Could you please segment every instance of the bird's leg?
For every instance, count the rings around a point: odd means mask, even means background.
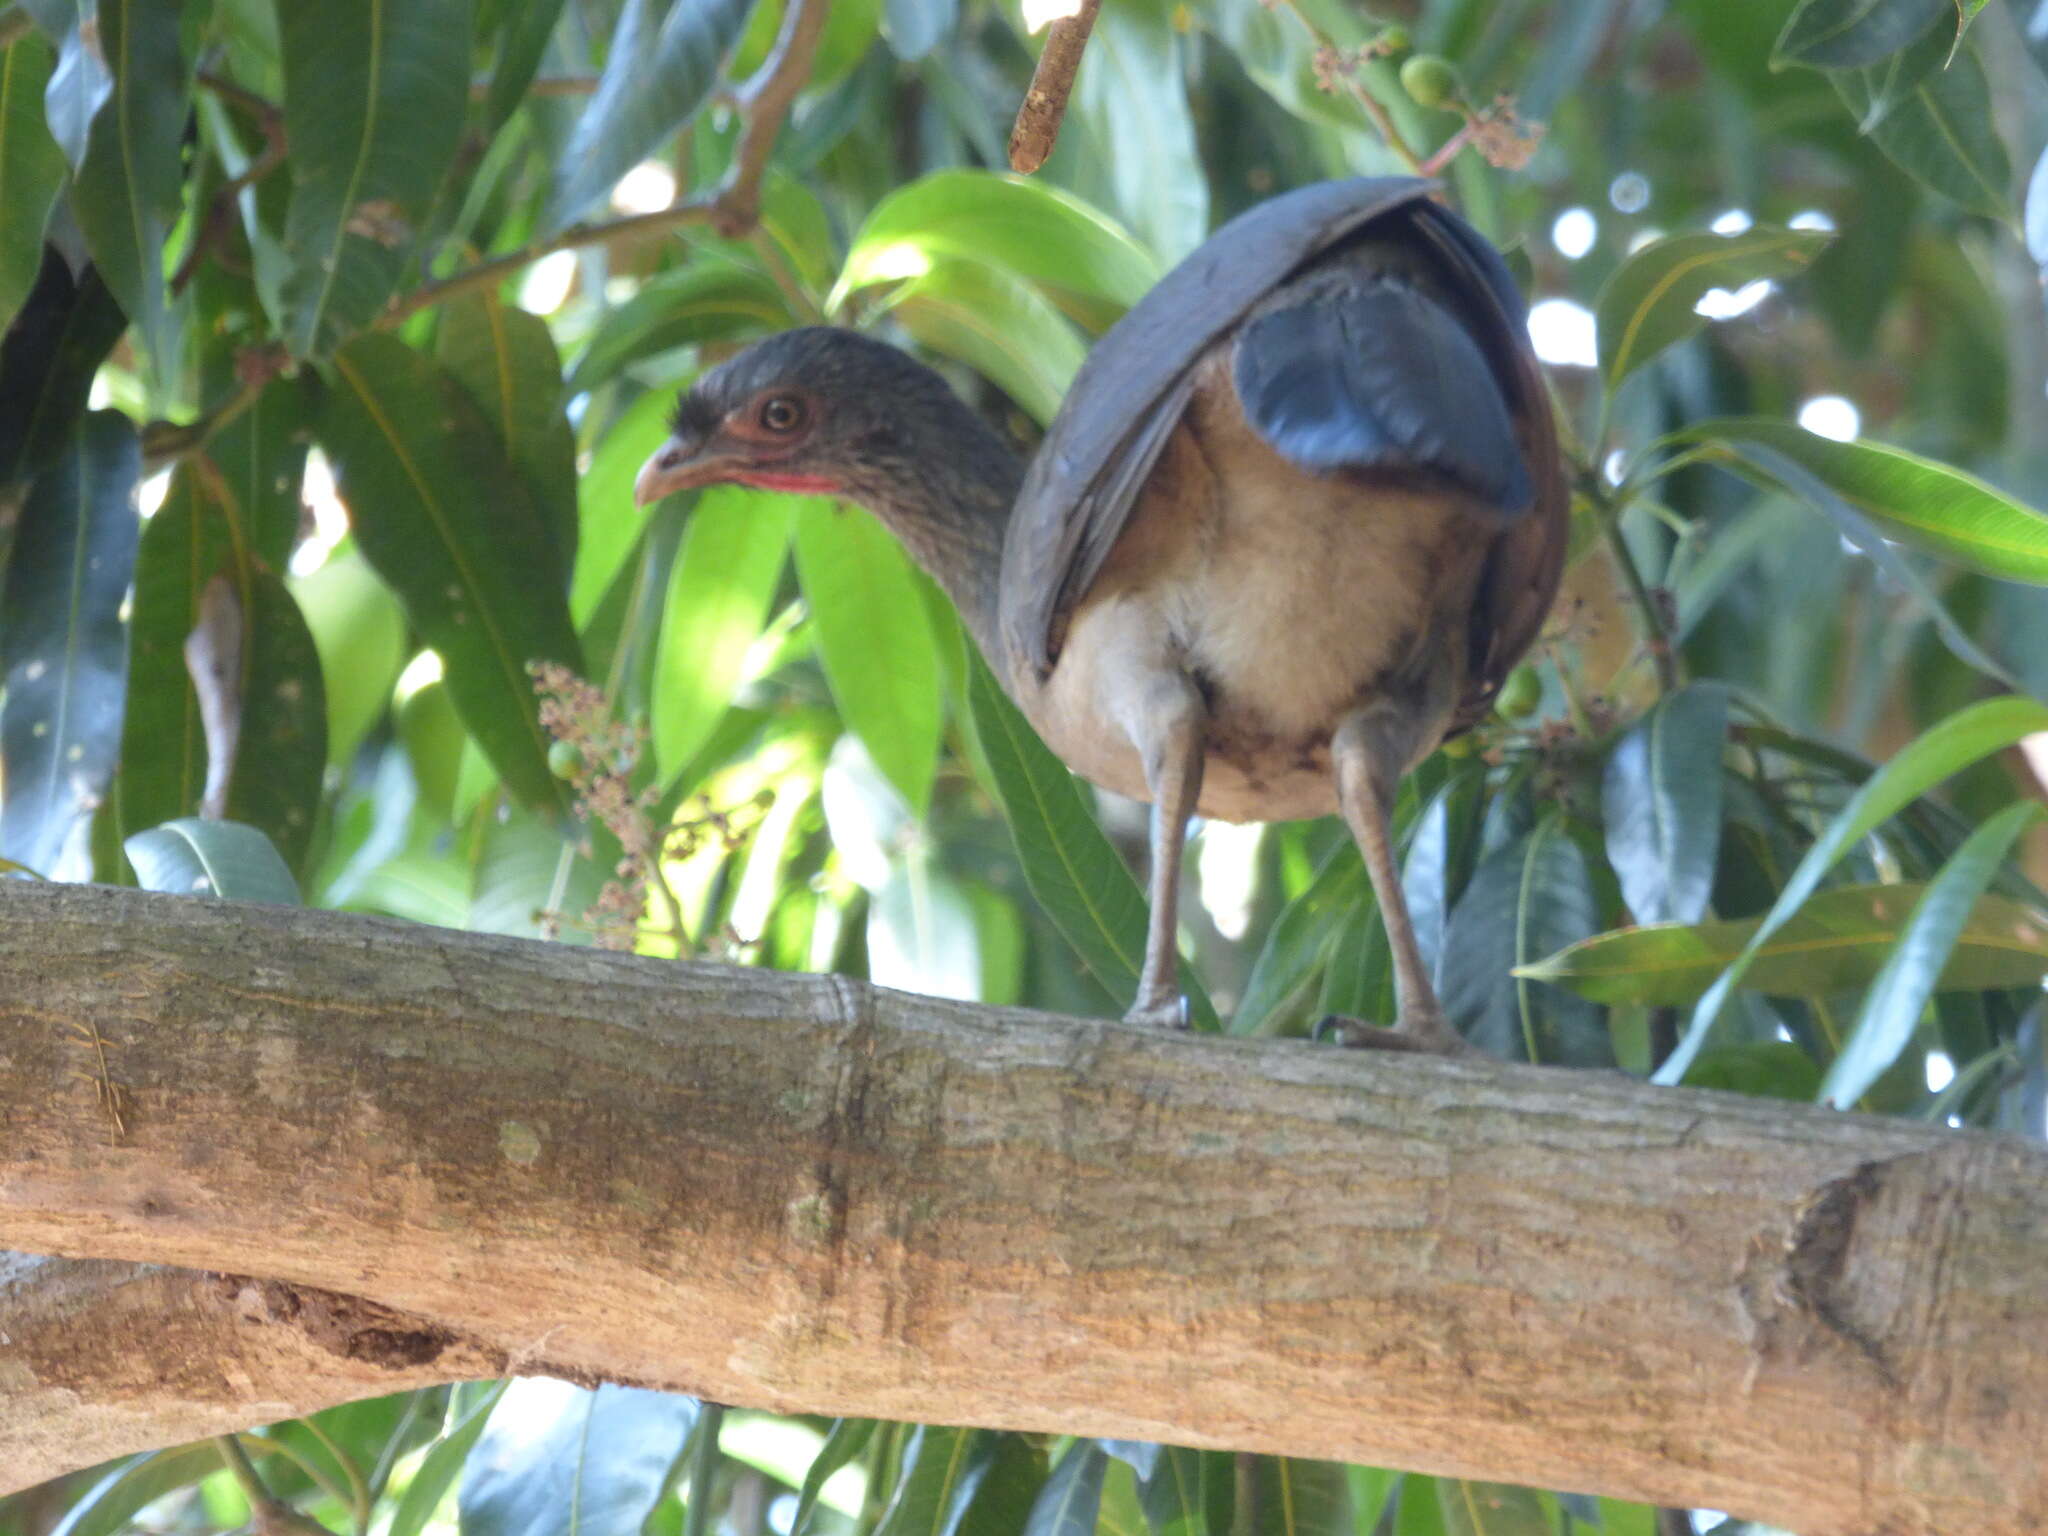
[[[1391,805],[1406,759],[1382,723],[1366,713],[1346,717],[1332,737],[1332,756],[1342,813],[1363,857],[1390,943],[1399,1016],[1391,1030],[1346,1023],[1337,1031],[1344,1044],[1458,1055],[1474,1051],[1450,1024],[1436,995],[1414,933],[1392,848]]]
[[[1142,755],[1151,801],[1150,830],[1149,929],[1136,997],[1124,1020],[1129,1023],[1186,1029],[1187,1005],[1178,988],[1177,907],[1187,825],[1198,801],[1203,771],[1204,708],[1199,692],[1184,676],[1160,676],[1146,689],[1131,734]]]

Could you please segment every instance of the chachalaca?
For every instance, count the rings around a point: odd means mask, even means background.
[[[1389,936],[1399,1004],[1395,1028],[1346,1031],[1350,1041],[1457,1052],[1464,1044],[1444,1015],[1413,934],[1391,842],[1390,811],[1400,778],[1447,737],[1477,722],[1545,619],[1561,575],[1569,502],[1550,405],[1526,335],[1524,305],[1498,254],[1416,179],[1379,178],[1317,184],[1265,202],[1224,226],[1097,342],[1029,467],[936,373],[892,346],[840,328],[803,328],[765,339],[705,373],[679,402],[672,435],[639,473],[638,500],[719,482],[846,497],[874,511],[950,596],[998,677],[1054,752],[1094,783],[1151,804],[1150,928],[1131,1022],[1183,1024],[1176,969],[1176,901],[1189,816],[1274,821],[1342,812],[1363,856]]]

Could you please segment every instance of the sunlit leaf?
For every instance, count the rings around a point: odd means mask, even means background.
[[[1935,989],[1946,982],[1959,946],[1968,930],[1984,925],[1985,894],[2022,832],[2048,819],[2048,807],[2029,801],[2010,806],[1978,827],[1925,888],[1865,998],[1860,1013],[1819,1091],[1823,1101],[1846,1107],[1854,1102],[1888,1069],[1906,1047]],[[2030,932],[2035,938],[2034,975],[2018,984],[2033,984],[2048,974],[2048,915],[2030,913],[2007,928],[2015,940]]]
[[[1739,234],[1692,233],[1654,241],[1629,257],[1603,285],[1595,305],[1601,374],[1609,391],[1663,350],[1699,332],[1708,322],[1695,308],[1712,288],[1735,289],[1753,280],[1787,278],[1805,269],[1829,240],[1825,233],[1757,225]]]
[[[375,574],[352,543],[338,551],[309,575],[294,578],[287,584],[306,621],[320,659],[326,701],[328,757],[331,764],[347,763],[384,710],[405,659],[405,618],[390,589]]]
[[[610,426],[597,445],[578,486],[579,534],[570,597],[571,614],[579,630],[589,625],[611,585],[632,554],[652,509],[636,507],[633,486],[641,465],[669,435],[669,419],[675,404],[674,394],[650,390],[640,395]]]
[[[1050,421],[1086,352],[1071,323],[1031,286],[999,269],[971,261],[939,258],[921,275],[906,283],[891,299],[891,314],[924,347],[972,366],[1002,388],[1017,404],[1042,424]]]
[[[1719,686],[1695,685],[1659,702],[1615,745],[1602,780],[1602,803],[1607,857],[1621,883],[1624,900],[1640,923],[1694,922],[1703,915],[1712,892],[1720,836],[1721,762],[1726,733],[1726,694]]]
[[[1089,119],[1101,143],[1116,146],[1107,167],[1124,220],[1168,264],[1188,255],[1209,231],[1208,180],[1202,173],[1184,74],[1182,42],[1165,8],[1127,4],[1102,7],[1088,49],[1088,66],[1075,81],[1074,109]]]
[[[784,563],[795,507],[792,497],[721,485],[701,494],[689,517],[672,571],[655,663],[652,721],[654,755],[658,773],[665,781],[675,775],[709,735],[729,704],[742,677],[748,651],[763,630]]]
[[[928,809],[937,759],[941,713],[940,671],[936,640],[909,560],[893,536],[866,512],[822,499],[806,498],[796,507],[794,547],[796,566],[822,664],[843,720],[860,736],[871,757],[921,816]]]
[[[386,1536],[418,1536],[456,1481],[510,1382],[494,1382],[482,1401],[470,1409],[460,1422],[433,1446],[419,1464],[398,1503]]]
[[[1875,976],[1906,929],[1908,917],[1927,888],[1917,884],[1842,887],[1816,894],[1755,950],[1740,982],[1745,989],[1776,995],[1821,995],[1861,987]],[[1587,939],[1522,968],[1521,974],[1567,985],[1582,995],[1604,1002],[1679,1005],[1694,1003],[1757,934],[1761,918],[1662,924],[1618,930]],[[2048,916],[1995,896],[1978,903],[1939,976],[1941,988],[1970,990],[2030,984],[2048,972]]]
[[[578,358],[567,387],[571,393],[595,389],[633,363],[677,347],[757,336],[795,324],[785,297],[768,275],[720,257],[703,257],[685,266],[652,275],[628,301],[606,312]]]
[[[530,805],[560,804],[564,785],[547,767],[547,740],[539,725],[529,663],[550,660],[576,669],[581,660],[559,584],[533,580],[533,572],[556,569],[553,542],[491,429],[458,385],[423,357],[386,334],[361,335],[338,354],[318,431],[336,470],[363,554],[403,601],[415,627],[440,655],[451,695],[471,732],[513,792]]]
[[[230,821],[213,821],[184,817],[128,837],[123,845],[143,889],[168,893],[208,895],[230,899],[296,906],[300,898],[295,881],[273,844],[258,829]]]
[[[876,1428],[876,1420],[841,1418],[835,1420],[803,1480],[790,1524],[790,1536],[808,1536],[812,1518],[825,1482],[838,1470],[852,1461],[865,1449]]]
[[[918,1426],[911,1434],[890,1502],[875,1529],[874,1536],[954,1536],[992,1460],[992,1448],[983,1438],[989,1432],[936,1426]]]
[[[680,0],[663,6],[659,0],[627,0],[610,34],[603,75],[558,161],[549,215],[550,227],[560,227],[585,214],[615,182],[697,112],[719,78],[721,64],[742,31],[753,0]]]
[[[139,529],[135,500],[140,448],[133,427],[118,412],[90,414],[57,460],[37,476],[22,507],[0,607],[0,655],[5,665],[4,704],[0,704],[0,767],[7,793],[0,805],[0,854],[49,878],[76,878],[88,824],[107,791],[119,750],[126,670],[126,644],[120,611],[134,571]]]
[[[590,1390],[546,1377],[516,1380],[506,1391],[463,1469],[459,1497],[462,1536],[556,1536],[571,1529],[592,1536],[633,1536],[664,1494],[700,1412],[696,1399],[609,1384]]]
[[[284,83],[283,109],[293,186],[283,242],[293,258],[280,295],[285,312],[276,318],[285,339],[298,356],[322,356],[374,317],[390,294],[459,143],[467,103],[472,21],[472,0],[354,0],[341,7],[289,4],[279,7]]]
[[[1824,876],[1855,843],[1943,779],[2030,734],[2048,730],[2048,706],[2022,697],[2001,697],[1967,707],[1928,729],[1901,750],[1868,780],[1828,824],[1784,884],[1776,902],[1737,955],[1698,1003],[1678,1047],[1653,1076],[1655,1081],[1666,1084],[1681,1081],[1758,952],[1810,898]]]

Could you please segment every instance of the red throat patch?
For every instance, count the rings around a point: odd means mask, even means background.
[[[824,476],[762,471],[752,471],[732,476],[736,482],[753,488],[797,494],[820,495],[837,495],[840,489],[836,481]]]

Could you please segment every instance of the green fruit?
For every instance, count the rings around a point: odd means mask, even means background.
[[[1400,67],[1399,78],[1404,90],[1417,104],[1427,107],[1441,107],[1451,102],[1461,91],[1457,70],[1441,56],[1432,54],[1416,54],[1407,59]]]
[[[1508,675],[1496,699],[1495,708],[1497,713],[1507,719],[1521,719],[1533,714],[1540,705],[1543,690],[1541,679],[1535,667],[1526,664],[1515,667]]]
[[[1382,57],[1405,52],[1410,46],[1410,39],[1407,29],[1399,25],[1390,25],[1383,28],[1372,40],[1372,45]]]
[[[550,744],[547,756],[548,767],[555,776],[564,780],[573,779],[583,766],[582,754],[576,745],[568,741],[556,740]]]

